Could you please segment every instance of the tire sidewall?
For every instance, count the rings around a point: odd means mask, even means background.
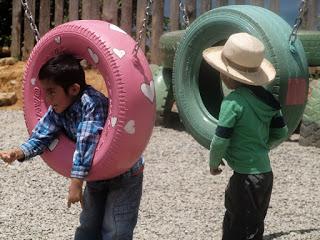
[[[213,46],[226,40],[231,34],[239,32],[247,32],[258,38],[264,43],[266,51],[266,58],[275,66],[277,73],[276,80],[267,87],[280,102],[283,108],[284,115],[289,127],[289,132],[292,133],[300,120],[306,103],[308,84],[308,76],[306,59],[300,40],[295,41],[295,55],[290,52],[288,41],[291,30],[287,23],[275,14],[263,8],[252,6],[229,6],[215,9],[208,12],[199,17],[190,26],[179,45],[175,56],[173,72],[173,89],[179,113],[184,124],[189,133],[204,147],[208,148],[213,137],[218,120],[218,116],[212,116],[207,110],[202,101],[198,86],[199,82],[198,80],[199,70],[203,61],[202,52],[207,48]],[[288,92],[289,84],[290,79],[298,80],[293,83],[298,83],[303,82],[305,89],[300,90],[296,87],[294,90],[303,92],[297,104],[288,105],[288,99],[292,99],[292,91]]]

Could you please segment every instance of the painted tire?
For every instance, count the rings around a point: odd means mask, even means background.
[[[168,114],[170,114],[174,101],[172,87],[172,69],[164,68],[160,66],[154,71],[153,72],[153,76],[155,88],[156,96],[156,125],[163,125]]]
[[[91,170],[86,180],[96,180],[112,178],[128,170],[139,158],[149,141],[155,121],[155,101],[154,86],[150,69],[143,52],[139,50],[135,57],[133,51],[136,43],[131,37],[118,27],[103,21],[95,20],[78,20],[61,25],[53,29],[43,36],[34,48],[28,60],[24,77],[24,115],[29,134],[47,109],[43,94],[39,86],[39,82],[37,78],[40,67],[51,58],[59,53],[66,52],[87,60],[91,64],[97,67],[104,79],[108,90],[109,101],[109,108],[108,117],[95,153]],[[64,176],[69,177],[72,164],[72,158],[75,147],[74,143],[62,134],[52,146],[51,150],[43,153],[42,158],[52,169]]]
[[[310,31],[302,30],[297,32],[298,37],[301,41],[305,51],[309,67],[310,66],[320,66],[320,32],[318,31]]]
[[[218,72],[206,64],[202,57],[203,50],[209,47],[214,46],[223,45],[231,34],[239,32],[247,32],[257,37],[264,43],[266,50],[266,57],[275,67],[277,72],[276,80],[266,87],[269,90],[278,98],[282,106],[284,117],[287,123],[290,135],[295,130],[300,121],[306,104],[308,88],[308,70],[306,57],[301,42],[298,38],[294,44],[294,53],[290,50],[288,40],[292,29],[284,20],[269,10],[255,6],[236,5],[217,8],[205,13],[196,19],[189,27],[178,47],[176,52],[173,70],[173,89],[180,117],[189,133],[202,145],[208,149],[217,125],[221,102],[223,98],[223,93]]]
[[[177,31],[174,31],[165,33],[160,37],[159,42],[160,52],[161,64],[164,68],[168,68],[172,70],[175,53],[180,41],[185,33],[185,30],[181,30]]]
[[[304,112],[301,124],[300,131],[299,144],[303,146],[311,146],[320,147],[320,83],[319,79],[315,79],[310,82],[310,89],[308,101],[306,108]]]

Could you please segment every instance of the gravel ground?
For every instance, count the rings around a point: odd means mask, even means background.
[[[221,239],[221,227],[224,211],[223,200],[225,187],[232,171],[226,167],[220,176],[209,176],[207,163],[208,151],[202,147],[189,135],[183,131],[178,131],[170,128],[156,127],[150,142],[144,154],[146,161],[144,188],[138,224],[135,231],[135,239],[146,240],[163,239],[161,240],[192,239],[206,240],[211,239]],[[31,161],[22,164],[18,163],[8,167],[0,162],[0,238],[5,240],[38,239],[63,240],[72,239],[78,220],[80,209],[78,205],[68,209],[66,205],[66,197],[68,181],[51,170],[39,157]],[[283,144],[271,152],[271,158],[275,177],[274,188],[269,211],[266,220],[265,240],[275,239],[280,240],[320,240],[320,158],[320,148],[302,147],[294,140]],[[17,145],[27,138],[27,133],[21,111],[0,111],[0,151]]]

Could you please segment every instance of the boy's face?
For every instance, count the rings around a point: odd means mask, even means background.
[[[220,73],[220,78],[224,83],[227,87],[229,89],[233,89],[237,88],[238,84],[239,86],[238,82],[232,79],[226,75],[222,73]]]
[[[67,94],[65,91],[62,87],[54,83],[53,81],[44,79],[46,80],[41,80],[40,83],[41,87],[45,93],[46,101],[47,104],[52,106],[53,110],[57,113],[61,113],[67,109],[74,101],[75,98],[78,94],[80,90],[80,86],[77,84],[72,84],[74,85],[70,86]]]

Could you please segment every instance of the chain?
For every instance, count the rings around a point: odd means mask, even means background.
[[[185,6],[182,1],[183,0],[179,0],[179,6],[180,10],[182,13],[184,22],[186,27],[188,27],[190,23],[189,24],[189,20]]]
[[[302,24],[303,18],[304,15],[307,10],[307,0],[302,0],[299,7],[299,13],[296,19],[291,33],[289,37],[289,43],[291,47],[292,47],[294,43],[297,38],[297,33],[300,26]]]
[[[153,0],[148,0],[147,3],[147,5],[145,9],[145,16],[143,20],[142,28],[139,32],[135,47],[134,48],[133,53],[136,57],[139,48],[141,45],[142,35],[146,29],[147,27],[147,22],[149,18],[151,15],[151,6],[153,2]],[[185,6],[182,1],[183,0],[179,0],[179,8],[183,15],[183,19],[186,26],[187,28],[189,25],[189,20]]]
[[[40,38],[40,35],[38,29],[32,16],[32,14],[30,10],[28,5],[28,1],[26,0],[21,0],[21,4],[22,4],[24,9],[25,15],[28,19],[30,23],[30,26],[33,32],[35,40],[38,42]]]
[[[147,22],[149,18],[151,15],[151,6],[153,2],[153,0],[148,0],[147,3],[147,5],[145,9],[145,16],[143,20],[142,27],[142,28],[139,32],[138,38],[135,46],[133,52],[133,53],[136,57],[139,48],[141,45],[142,36],[147,27]]]

